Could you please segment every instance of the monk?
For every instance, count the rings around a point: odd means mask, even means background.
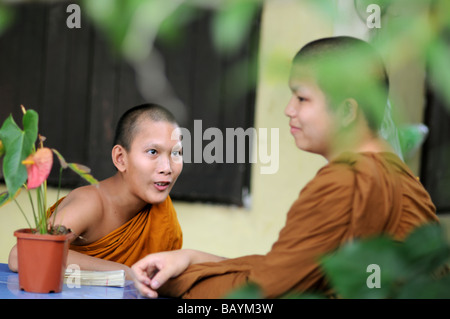
[[[293,61],[289,83],[293,95],[285,110],[296,146],[300,149],[323,156],[328,162],[304,188],[289,210],[284,228],[280,231],[278,239],[266,255],[253,255],[230,259],[194,250],[180,250],[149,255],[131,267],[136,276],[135,285],[142,294],[149,297],[166,296],[188,298],[220,298],[250,282],[260,286],[264,297],[273,298],[292,292],[331,292],[318,263],[318,258],[334,250],[350,240],[383,234],[388,234],[398,240],[404,239],[415,227],[430,222],[438,222],[434,206],[429,195],[419,181],[385,141],[378,134],[382,120],[382,114],[388,97],[388,78],[381,59],[368,43],[351,37],[333,37],[314,41],[306,45],[298,52]]]
[[[71,241],[67,264],[76,264],[83,270],[125,270],[127,280],[132,278],[131,265],[150,253],[178,249],[182,248],[182,232],[169,194],[182,170],[182,151],[178,126],[172,114],[163,107],[152,104],[145,104],[132,108],[124,113],[118,123],[112,150],[112,160],[117,170],[113,176],[101,181],[96,185],[83,186],[73,190],[50,209],[49,214],[57,210],[56,216],[50,218],[50,222],[71,229],[74,235]],[[17,272],[17,262],[16,247],[13,247],[9,257],[9,268]]]

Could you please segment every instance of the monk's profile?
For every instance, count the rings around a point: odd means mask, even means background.
[[[173,115],[163,107],[153,104],[144,104],[132,108],[124,113],[118,123],[112,150],[112,160],[117,170],[115,174],[96,185],[83,186],[75,189],[48,210],[50,215],[57,208],[54,225],[63,225],[75,234],[71,242],[67,264],[77,264],[82,270],[111,270],[124,269],[129,280],[132,274],[130,266],[148,254],[156,252],[182,248],[182,232],[169,194],[182,170],[182,149],[178,126]],[[17,262],[16,247],[12,248],[8,262],[11,270],[17,271]]]
[[[288,212],[286,222],[270,251],[264,255],[253,255],[228,259],[195,250],[179,250],[148,255],[131,267],[136,275],[135,285],[142,294],[151,297],[160,295],[187,298],[220,298],[247,283],[254,283],[260,287],[264,297],[274,298],[290,292],[331,292],[317,260],[350,240],[384,234],[401,241],[415,228],[423,224],[438,221],[430,196],[415,176],[379,133],[388,96],[389,80],[382,60],[371,45],[364,41],[350,37],[333,37],[311,41],[299,51],[293,60],[289,82],[292,96],[284,112],[289,120],[290,131],[298,148],[324,157],[328,162],[302,190]]]

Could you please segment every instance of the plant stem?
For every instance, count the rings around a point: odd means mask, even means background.
[[[46,231],[48,231],[47,212],[47,180],[45,180],[41,186],[43,189],[43,203],[42,218]]]
[[[56,206],[53,213],[53,218],[52,225],[55,226],[55,220],[57,212],[57,211],[59,204],[59,200],[61,184],[62,176],[63,167],[61,165],[59,173],[58,189],[57,190]],[[58,229],[59,231],[59,227],[58,225]]]
[[[45,183],[46,183],[44,180],[44,183],[40,185],[41,191],[40,190],[42,206],[40,213],[41,216],[40,216],[42,228],[43,233],[47,233],[48,227],[47,227],[46,208],[46,190]]]
[[[25,214],[21,207],[15,198],[14,197],[14,201],[18,207],[25,219],[30,229],[32,229],[31,225],[28,220],[28,219]]]
[[[41,233],[40,228],[40,216],[41,202],[39,194],[39,188],[36,188],[36,193],[37,211],[37,215],[36,230],[40,232],[38,233]]]
[[[45,180],[42,185],[43,189],[43,196],[44,208],[46,212],[47,202],[47,181]]]
[[[36,187],[36,192],[38,211],[38,221],[39,227],[38,225],[38,230],[40,234],[45,234],[47,233],[46,221],[42,219],[42,213],[44,210],[44,203],[42,191],[42,185],[37,188]]]
[[[36,228],[38,224],[38,219],[36,213],[35,207],[34,206],[34,202],[32,198],[32,196],[30,190],[26,187],[27,192],[31,205],[34,219]]]

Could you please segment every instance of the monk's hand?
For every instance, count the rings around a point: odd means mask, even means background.
[[[182,250],[176,250],[174,251],[162,252],[148,255],[136,263],[131,268],[134,275],[134,284],[138,291],[144,296],[151,298],[157,298],[158,296],[157,289],[161,287],[166,281],[179,275],[191,264],[189,252]]]

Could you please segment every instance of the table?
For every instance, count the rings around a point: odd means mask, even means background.
[[[142,297],[136,289],[132,281],[127,281],[124,287],[83,286],[76,288],[69,288],[65,283],[61,293],[50,293],[46,294],[25,292],[19,289],[19,281],[18,274],[10,271],[7,264],[0,263],[0,299],[140,299]]]

